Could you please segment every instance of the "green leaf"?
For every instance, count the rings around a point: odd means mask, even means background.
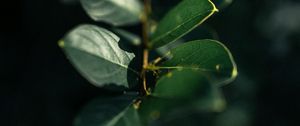
[[[188,34],[185,35],[180,39],[184,39],[186,42],[196,40],[207,39],[211,39],[218,40],[219,38],[218,34],[215,29],[213,29],[210,25],[204,24],[202,25],[201,26],[196,28]]]
[[[225,102],[222,97],[215,85],[211,84],[209,80],[206,75],[199,71],[191,69],[185,69],[181,70],[174,70],[170,72],[164,76],[159,79],[153,92],[152,95],[156,97],[176,100],[187,101],[191,100],[195,106],[197,108],[202,110],[203,111],[219,111],[223,109],[225,104]]]
[[[150,45],[150,47],[155,48],[157,48],[166,44],[172,42],[176,40],[198,26],[211,16],[214,12],[218,11],[214,4],[209,0],[184,0],[180,3],[173,9],[169,12],[167,14],[159,23],[156,31],[151,38]]]
[[[154,96],[166,98],[179,99],[193,99],[195,96],[202,95],[198,93],[204,93],[206,92],[209,85],[209,81],[207,80],[205,76],[201,75],[201,73],[197,71],[190,69],[184,69],[186,70],[178,71],[179,70],[172,71],[167,74],[159,79],[157,83],[153,93],[151,94]]]
[[[184,41],[186,40],[184,40],[181,38],[171,43],[169,43],[165,45],[155,49],[156,52],[160,55],[164,55],[170,51],[172,49],[186,42]],[[168,58],[170,57],[166,57],[164,58]]]
[[[126,44],[134,46],[138,46],[141,45],[141,38],[137,35],[126,31],[121,29],[113,29],[114,32],[118,34],[122,37],[124,37],[125,40],[126,38]]]
[[[82,5],[85,10],[92,19],[96,21],[102,21],[117,26],[132,24],[136,23],[140,21],[140,16],[142,13],[142,5],[139,0],[81,0]]]
[[[62,3],[68,5],[74,5],[80,2],[78,1],[80,0],[58,0]]]
[[[135,95],[121,95],[123,96],[119,96],[101,97],[97,98],[92,101],[85,106],[76,118],[74,124],[76,126],[132,126],[136,125],[138,126],[140,125],[140,121],[139,116],[137,110],[133,107],[133,102],[136,97]]]
[[[175,41],[167,44],[156,49],[154,50],[157,52],[161,55],[163,55],[167,53],[170,50],[180,45],[189,41],[200,39],[218,39],[218,35],[215,30],[206,25],[199,27],[196,28],[188,34],[187,34],[179,39],[178,39]]]
[[[105,29],[92,25],[80,25],[74,29],[69,32],[58,44],[63,48],[65,53],[71,62],[84,77],[89,81],[96,86],[101,87],[110,84],[114,84],[118,86],[122,86],[128,88],[134,86],[126,80],[129,78],[131,79],[135,77],[137,79],[137,72],[133,69],[129,67],[131,60],[135,57],[133,53],[129,53],[121,49],[118,44],[119,39],[116,35],[109,31]]]
[[[233,1],[234,0],[213,0],[213,1],[219,9],[223,9],[230,5]]]
[[[153,93],[142,101],[140,111],[142,119],[148,123],[153,121],[171,119],[167,117],[175,118],[180,115],[182,117],[190,114],[194,112],[218,112],[223,110],[225,106],[225,102],[223,98],[220,94],[216,86],[210,83],[208,78],[200,72],[195,70],[189,69],[184,69],[182,70],[174,70],[160,78],[157,83]]]
[[[161,64],[158,68],[163,69],[191,69],[199,71],[204,75],[208,77],[210,82],[217,85],[221,85],[229,83],[235,79],[237,75],[237,68],[234,61],[232,56],[228,49],[222,44],[220,42],[213,40],[195,40],[197,41],[188,42],[171,50],[170,52],[166,54],[166,57],[171,57],[171,59],[166,61]]]
[[[173,114],[170,113],[177,110],[173,108],[177,108],[179,110],[183,102],[178,102],[173,100],[160,98],[154,97],[150,95],[151,96],[148,96],[143,99],[139,109],[138,109],[142,123],[145,125],[151,125],[149,124],[156,125],[157,125],[156,122],[157,121],[162,118],[163,118]]]

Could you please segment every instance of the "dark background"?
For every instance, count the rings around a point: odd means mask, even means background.
[[[108,92],[107,91],[94,87],[81,77],[66,59],[63,53],[57,45],[57,41],[69,30],[80,23],[102,24],[93,22],[85,13],[79,4],[67,4],[58,0],[24,0],[22,1],[12,1],[1,3],[0,46],[0,126],[71,126],[73,119],[82,106],[94,97]],[[298,120],[300,109],[299,99],[300,79],[300,60],[298,54],[300,54],[300,0],[234,0],[232,4],[209,19],[206,24],[212,27],[218,34],[219,39],[231,50],[239,68],[239,76],[234,83],[223,88],[228,105],[227,110],[216,117],[215,126],[295,126],[300,125]],[[159,6],[168,8],[172,5],[171,0],[163,0]]]

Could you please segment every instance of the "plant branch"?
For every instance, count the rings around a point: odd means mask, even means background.
[[[151,93],[148,91],[147,84],[147,80],[146,75],[147,69],[146,69],[148,65],[149,51],[149,37],[148,33],[149,35],[148,17],[151,11],[151,0],[144,0],[144,13],[142,18],[143,30],[142,28],[143,36],[143,61],[142,76],[143,84],[143,88],[147,96],[148,95]]]

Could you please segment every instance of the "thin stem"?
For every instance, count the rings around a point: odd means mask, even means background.
[[[143,84],[143,88],[146,94],[146,95],[150,95],[150,93],[147,88],[147,82],[146,78],[147,80],[146,75],[147,69],[146,69],[148,65],[148,59],[149,53],[148,49],[144,49],[143,54],[143,65],[142,74]]]
[[[148,51],[149,45],[148,46],[149,42],[148,30],[149,32],[148,23],[148,17],[150,13],[151,9],[151,5],[150,0],[144,0],[144,14],[142,19],[143,27],[143,32],[142,30],[143,34],[143,63],[142,74],[143,84],[143,88],[146,94],[146,95],[150,95],[150,92],[148,91],[147,84],[147,80],[146,75],[147,69],[146,69],[148,65],[149,53],[149,49]]]
[[[143,41],[144,49],[148,49],[149,47],[149,38],[148,34],[149,30],[148,25],[148,17],[151,11],[151,5],[150,0],[144,0],[144,14],[142,19],[143,27]]]

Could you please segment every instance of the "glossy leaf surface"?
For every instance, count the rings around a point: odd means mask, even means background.
[[[181,70],[176,70],[170,71],[170,73],[165,75],[158,80],[157,85],[152,94],[144,99],[141,105],[140,112],[145,122],[148,123],[154,122],[158,125],[163,122],[172,118],[178,118],[182,116],[186,116],[192,113],[197,112],[217,112],[223,110],[225,106],[225,103],[222,96],[219,93],[215,85],[211,84],[207,78],[201,72],[189,69],[185,69]]]
[[[69,59],[81,74],[88,80],[93,84],[100,87],[110,84],[114,84],[118,86],[129,87],[130,86],[127,80],[128,76],[132,74],[132,78],[136,77],[137,72],[128,66],[133,58],[135,57],[133,53],[129,53],[121,49],[118,44],[119,39],[116,35],[109,31],[105,29],[92,25],[80,25],[67,34],[64,39],[59,42],[59,44],[64,50]]]
[[[227,48],[221,43],[214,40],[195,40],[197,41],[188,42],[177,47],[171,50],[166,56],[172,58],[161,64],[161,69],[190,69],[195,70],[200,72],[208,78],[210,82],[217,85],[221,85],[229,83],[234,80],[237,75],[237,69],[235,63],[231,54]]]
[[[151,38],[150,47],[155,48],[157,48],[166,44],[174,41],[186,34],[193,29],[202,23],[207,19],[215,12],[217,11],[217,10],[214,4],[209,0],[183,0],[183,1],[179,3],[176,7],[166,14],[166,15],[159,23],[157,27],[157,29],[154,33]]]
[[[132,104],[136,96],[132,95],[121,95],[123,96],[118,96],[112,97],[114,96],[106,97],[100,97],[95,99],[86,105],[79,114],[79,115],[75,120],[74,124],[76,125],[74,126],[127,126],[140,125],[140,121],[137,110],[134,108]]]
[[[81,0],[82,5],[85,10],[92,19],[96,21],[101,21],[117,26],[132,24],[136,23],[140,21],[140,16],[142,12],[142,6],[139,0]]]

